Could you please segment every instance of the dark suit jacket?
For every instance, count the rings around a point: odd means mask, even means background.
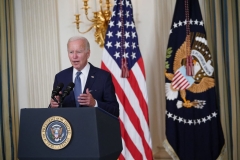
[[[111,74],[108,72],[93,66],[93,65],[89,63],[90,64],[90,68],[85,87],[83,93],[86,93],[86,89],[92,90],[91,93],[93,97],[97,102],[99,107],[112,114],[116,116],[117,118],[119,115],[119,105],[117,101],[115,93],[115,89],[112,81]],[[55,78],[53,87],[55,88],[59,83],[63,83],[65,85],[64,86],[62,90],[63,92],[68,85],[68,84],[74,80],[72,80],[73,76],[73,66],[62,71],[55,75]],[[71,91],[69,95],[65,97],[64,101],[63,99],[62,107],[76,107],[74,95],[74,91]],[[83,107],[85,106],[80,106]]]

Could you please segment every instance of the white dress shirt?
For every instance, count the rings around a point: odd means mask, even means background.
[[[90,68],[90,66],[88,62],[87,65],[79,72],[83,72],[80,74],[81,84],[81,85],[82,93],[83,93],[86,83]],[[77,69],[73,68],[73,75],[72,80],[74,84],[74,82],[76,77],[76,73],[79,71]],[[98,107],[96,106],[98,105],[96,99],[95,102],[96,102],[94,107]]]
[[[85,87],[87,79],[89,73],[90,67],[89,63],[87,63],[87,65],[79,72],[82,72],[80,75],[82,90],[82,94]],[[76,73],[79,71],[77,69],[73,68],[73,80],[72,78],[73,83],[74,83],[76,75]]]

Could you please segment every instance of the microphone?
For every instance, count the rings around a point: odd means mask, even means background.
[[[51,97],[53,100],[57,102],[56,98],[54,97],[60,94],[59,93],[62,89],[64,85],[63,83],[59,83],[56,87],[57,88],[53,89]]]
[[[70,82],[66,88],[63,92],[61,99],[61,102],[68,94],[69,96],[69,94],[73,89],[75,85],[73,82]]]

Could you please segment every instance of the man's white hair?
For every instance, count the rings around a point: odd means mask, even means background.
[[[68,41],[67,45],[68,47],[69,42],[77,40],[84,40],[85,42],[85,48],[88,52],[90,50],[90,46],[89,42],[85,37],[79,36],[75,36],[71,37]]]

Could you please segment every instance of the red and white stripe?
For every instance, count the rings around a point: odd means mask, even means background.
[[[123,148],[123,150],[119,158],[121,160],[152,160],[152,150],[151,137],[149,129],[148,106],[148,100],[146,84],[144,66],[142,56],[129,71],[130,75],[129,78],[121,78],[121,70],[113,58],[111,57],[106,49],[104,49],[103,54],[101,66],[102,69],[109,71],[112,75],[113,82],[115,87],[117,99],[118,99],[120,110],[120,114],[119,118],[120,122]]]
[[[183,90],[188,88],[190,85],[190,84],[187,80],[181,73],[180,71],[177,71],[174,75],[172,82],[173,89],[179,90]]]

